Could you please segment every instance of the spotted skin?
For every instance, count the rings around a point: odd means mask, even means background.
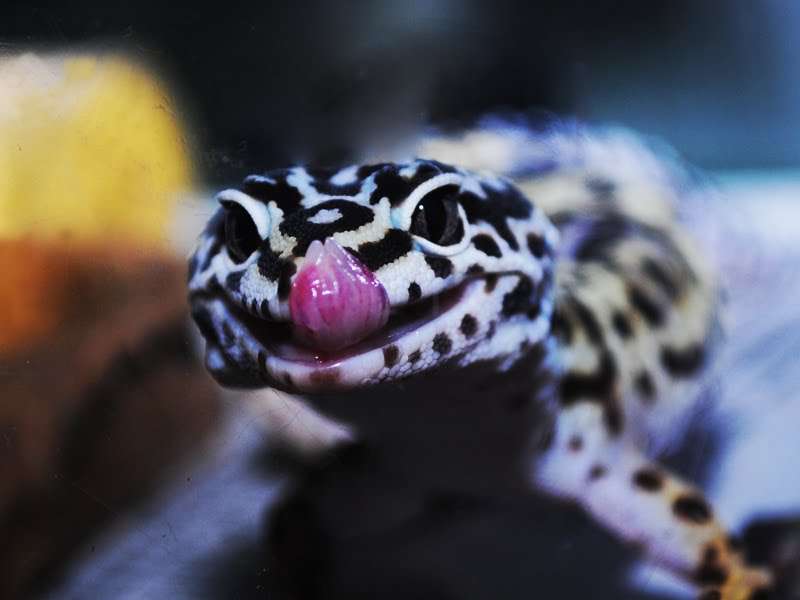
[[[463,365],[479,360],[497,360],[501,369],[514,362],[522,348],[546,338],[552,307],[552,251],[535,258],[521,240],[537,235],[552,249],[558,235],[545,216],[507,181],[493,176],[482,176],[433,161],[418,160],[405,163],[326,171],[297,168],[248,177],[239,189],[222,191],[217,197],[223,208],[209,224],[193,258],[189,286],[196,320],[204,323],[203,332],[208,342],[207,364],[212,373],[226,383],[255,386],[270,385],[308,392],[325,391],[332,382],[341,388],[408,376],[429,369],[447,358]],[[390,304],[406,328],[416,325],[416,333],[392,340],[391,362],[386,360],[382,343],[345,363],[307,351],[303,361],[293,361],[285,335],[290,319],[288,293],[312,241],[333,238],[376,276],[387,292]],[[449,218],[455,225],[447,245],[437,244],[413,232],[414,211],[419,203],[444,192],[457,209]],[[239,262],[225,238],[225,224],[232,206],[246,210],[258,233],[251,255]],[[492,239],[497,251],[489,255],[474,240]],[[500,203],[510,215],[499,219],[490,208]],[[498,335],[487,342],[489,328]],[[294,384],[285,385],[287,372]],[[272,327],[260,336],[256,330]]]
[[[489,360],[500,373],[516,363],[535,345],[545,348],[556,383],[546,403],[553,424],[542,450],[529,459],[529,484],[582,506],[594,518],[659,563],[698,586],[702,597],[735,600],[759,596],[771,583],[769,574],[746,565],[703,493],[659,466],[653,457],[676,442],[685,421],[692,415],[702,377],[711,365],[718,333],[718,293],[713,272],[676,219],[679,196],[685,191],[674,172],[630,136],[507,134],[487,129],[456,138],[429,138],[419,152],[438,159],[350,167],[337,170],[293,168],[248,177],[240,188],[220,192],[221,209],[210,222],[190,262],[190,292],[194,316],[207,342],[207,367],[221,382],[234,385],[273,386],[307,394],[362,387],[424,374],[445,365],[457,369]],[[311,242],[331,237],[378,277],[398,320],[390,321],[391,332],[334,357],[293,346],[287,295]],[[234,205],[248,212],[251,242],[245,259],[224,226]],[[438,160],[464,164],[456,168]]]

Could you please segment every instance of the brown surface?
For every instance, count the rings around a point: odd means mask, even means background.
[[[29,304],[31,314],[43,317],[28,330],[16,325],[16,350],[0,355],[0,584],[0,598],[21,596],[85,537],[151,488],[165,467],[196,445],[218,420],[216,389],[191,350],[185,293],[183,260],[154,256],[138,248],[39,246],[23,241],[16,250],[24,260],[12,261],[13,244],[4,243],[0,256],[19,272],[4,279],[1,296],[7,304],[21,305],[12,286],[27,282],[29,286],[16,290]],[[23,269],[37,269],[36,275],[24,276]]]

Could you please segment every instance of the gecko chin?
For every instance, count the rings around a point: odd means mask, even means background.
[[[224,383],[230,384],[225,375],[231,365],[251,363],[250,377],[257,376],[259,385],[267,385],[293,392],[314,393],[328,392],[379,383],[385,379],[398,379],[428,370],[443,360],[456,360],[502,328],[502,324],[482,324],[481,315],[495,310],[506,290],[513,289],[518,281],[526,276],[517,272],[499,276],[472,278],[439,294],[392,309],[386,324],[363,339],[347,347],[333,351],[325,351],[309,346],[293,334],[291,323],[264,319],[251,314],[223,297],[217,296],[208,303],[212,311],[224,310],[230,331],[216,337],[222,342],[208,345],[207,367]],[[466,317],[468,325],[459,336],[441,336],[442,332],[458,331]]]

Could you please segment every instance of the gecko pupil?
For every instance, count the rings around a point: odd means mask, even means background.
[[[237,263],[244,262],[258,247],[261,241],[255,224],[245,209],[236,203],[225,203],[226,212],[224,226],[226,244],[231,258]]]
[[[456,198],[458,191],[457,186],[442,186],[427,194],[417,205],[412,216],[410,232],[414,235],[420,236],[440,246],[448,246],[458,243],[464,236],[464,227],[458,209]]]

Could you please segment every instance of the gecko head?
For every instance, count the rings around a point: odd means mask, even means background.
[[[293,168],[247,177],[239,188],[224,190],[216,196],[220,206],[203,233],[190,260],[189,286],[192,314],[206,340],[206,366],[224,385],[271,386],[298,392],[328,392],[412,376],[446,364],[461,366],[486,359],[510,366],[527,349],[547,336],[552,306],[552,251],[558,234],[540,211],[509,182],[491,175],[480,175],[433,161],[419,159],[411,162],[356,166],[336,170]]]

